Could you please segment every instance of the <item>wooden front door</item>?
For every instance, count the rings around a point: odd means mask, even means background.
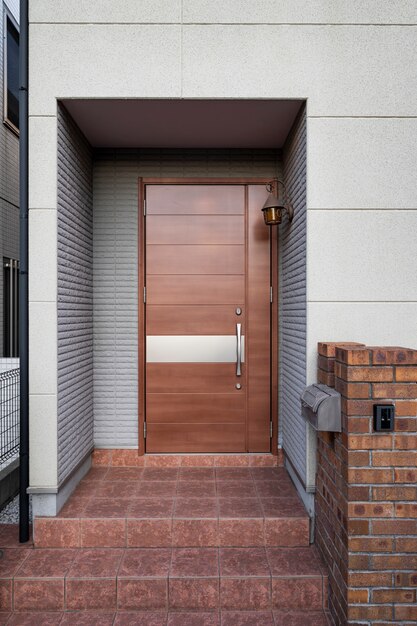
[[[146,364],[145,423],[147,452],[270,452],[271,338],[271,312],[270,229],[264,225],[261,209],[267,195],[264,184],[178,184],[146,184],[144,190],[146,204],[144,260],[145,264],[144,279],[146,288],[145,323],[146,340],[144,346]]]

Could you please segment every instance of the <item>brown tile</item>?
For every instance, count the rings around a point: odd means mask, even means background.
[[[172,541],[172,545],[178,547],[218,547],[218,519],[173,519]]]
[[[80,543],[80,519],[44,518],[35,518],[34,532],[35,544],[38,548],[43,547],[70,548],[79,547]]]
[[[53,579],[45,580],[39,579],[16,579],[14,582],[14,607],[20,611],[45,610],[54,610],[58,611],[64,609],[64,579],[59,580]]]
[[[322,609],[323,596],[322,595],[322,577],[311,578],[303,577],[287,578],[272,578],[272,604],[274,608],[287,608],[317,610]]]
[[[79,496],[72,496],[60,511],[58,517],[63,518],[76,518],[82,516],[89,501],[90,501],[91,497]]]
[[[285,461],[285,456],[284,452],[282,448],[279,448],[277,452],[278,452],[277,457],[277,467],[284,467]]]
[[[132,612],[118,612],[114,622],[114,626],[166,626],[167,618],[167,613],[164,611],[136,611]]]
[[[227,454],[223,455],[214,455],[214,465],[217,467],[233,467],[237,468],[249,466],[249,454]]]
[[[113,612],[109,613],[86,611],[81,612],[65,612],[63,618],[59,626],[112,626],[115,614]]]
[[[252,480],[252,474],[250,469],[245,467],[216,467],[216,481],[231,480]]]
[[[257,498],[219,498],[219,514],[220,518],[239,518],[243,517],[252,518],[258,518],[263,517],[261,506]]]
[[[165,609],[166,611],[168,600],[167,579],[125,579],[123,578],[118,581],[118,609],[128,610]]]
[[[106,480],[97,485],[96,493],[96,497],[103,498],[131,498],[137,495],[140,483],[132,480],[124,482],[120,481],[110,481]]]
[[[216,577],[219,575],[218,556],[218,550],[213,548],[173,548],[170,574],[170,578],[212,577]]]
[[[0,561],[0,578],[7,578],[12,577],[18,570],[22,564],[33,551],[26,549],[20,550],[13,548],[3,548],[3,555]]]
[[[14,612],[7,623],[9,626],[56,626],[61,623],[62,616],[62,612]]]
[[[137,467],[139,468],[145,466],[145,457],[138,454],[138,450],[126,449],[114,449],[112,455],[112,463],[113,467],[124,467],[133,468]]]
[[[177,481],[179,471],[178,468],[161,468],[157,467],[151,468],[146,467],[143,472],[142,480],[146,481],[150,480],[157,481],[161,481],[165,480],[172,481]]]
[[[131,519],[127,519],[127,547],[170,547],[172,542],[172,519],[149,519],[145,520]]]
[[[329,607],[329,578],[327,568],[325,568],[326,570],[325,574],[323,577],[323,583],[322,587],[323,601],[322,605],[325,612],[328,611]],[[326,614],[326,619],[328,616],[328,614]]]
[[[126,519],[81,519],[81,545],[84,547],[126,547]]]
[[[309,546],[309,522],[308,518],[271,518],[265,520],[265,545],[270,546],[278,547]]]
[[[214,468],[209,468],[181,467],[179,471],[178,477],[179,481],[185,480],[186,481],[215,481],[215,472]]]
[[[271,611],[222,611],[222,617],[221,626],[274,626],[273,616]],[[293,626],[290,621],[286,626]]]
[[[281,483],[286,483],[292,485],[292,483],[287,472],[284,468],[278,467],[274,467],[272,468],[251,468],[251,474],[252,478],[256,481],[278,481]]]
[[[177,497],[175,502],[174,517],[177,518],[217,518],[218,514],[217,501],[215,498],[183,498]]]
[[[69,578],[90,578],[88,577],[100,578],[115,577],[117,573],[124,552],[120,549],[89,548],[91,549],[82,549],[78,551],[75,559],[72,564],[67,576]]]
[[[0,626],[6,626],[6,624],[8,621],[11,615],[12,614],[8,611],[6,611],[0,610]]]
[[[219,602],[219,582],[218,578],[178,578],[169,580],[169,609],[204,610],[217,609]]]
[[[276,480],[270,480],[266,481],[262,480],[255,480],[256,490],[259,496],[265,498],[287,498],[296,497],[296,492],[292,484],[285,483],[281,483]]]
[[[148,454],[144,456],[145,462],[145,466],[148,468],[178,468],[181,464],[181,459],[180,455],[170,454]]]
[[[53,578],[64,577],[70,568],[76,555],[77,551],[70,549],[37,549],[31,551],[28,557],[19,569],[16,575],[17,578],[42,578],[46,577]]]
[[[266,553],[271,570],[272,576],[293,576],[300,575],[309,576],[322,575],[322,567],[316,550],[312,547],[300,547],[296,548],[267,548]]]
[[[216,485],[215,481],[187,481],[183,480],[178,482],[177,496],[182,497],[216,497]]]
[[[81,481],[73,492],[70,497],[70,501],[74,501],[75,499],[82,498],[89,498],[93,497],[96,493],[97,488],[101,481],[86,481]]]
[[[83,513],[83,517],[94,519],[99,518],[121,518],[126,517],[129,508],[131,504],[131,499],[123,498],[101,498],[95,497],[90,500]]]
[[[26,543],[22,544],[19,541],[19,524],[0,524],[0,548],[21,548],[25,549],[29,548],[32,544],[32,540]]]
[[[111,465],[112,453],[113,451],[109,449],[95,449],[92,454],[92,461],[93,467],[98,466],[107,466]]]
[[[173,513],[174,500],[171,498],[145,498],[141,499],[139,498],[131,503],[128,513],[128,518],[171,518]]]
[[[251,610],[266,609],[271,606],[271,595],[270,578],[220,578],[220,600],[222,609],[246,609]]]
[[[264,536],[264,519],[219,519],[219,545],[224,546],[248,547],[249,546],[263,546],[265,541]]]
[[[198,468],[213,467],[214,465],[214,456],[209,454],[208,455],[200,454],[191,454],[189,455],[181,455],[181,467],[194,467]]]
[[[179,612],[169,613],[167,626],[220,626],[220,615],[216,612],[208,612],[199,611],[195,612]]]
[[[249,465],[252,467],[273,467],[277,466],[278,461],[278,457],[271,454],[249,454]]]
[[[91,481],[95,482],[99,482],[104,480],[106,476],[108,471],[108,467],[97,467],[93,466],[83,478],[82,481],[84,482]]]
[[[111,482],[118,481],[122,482],[127,481],[139,481],[141,478],[144,470],[140,468],[132,467],[110,467],[108,471],[106,476],[106,480]]]
[[[324,612],[315,612],[307,611],[309,612],[295,611],[274,611],[274,617],[276,626],[298,626],[329,626]]]
[[[171,548],[144,548],[140,549],[130,549],[125,551],[119,570],[118,577],[136,578],[134,577],[143,578],[151,577],[156,578],[163,578],[168,576],[171,562]]]
[[[116,579],[86,579],[74,579],[66,579],[66,608],[69,610],[88,610],[93,609],[110,610],[116,608]]]
[[[6,610],[12,609],[12,579],[7,579],[1,580],[0,578],[0,605],[1,609]]]
[[[177,485],[177,481],[142,481],[139,485],[136,493],[136,497],[140,498],[145,497],[173,497],[176,495]]]
[[[220,568],[220,575],[226,577],[232,577],[236,578],[253,576],[260,577],[270,576],[270,570],[266,554],[265,548],[254,548],[221,548],[219,552]]]
[[[231,498],[229,497],[242,498],[257,498],[257,493],[255,488],[255,484],[251,481],[239,481],[237,480],[233,481],[226,480],[222,481],[217,481],[217,495],[220,497],[224,497]]]
[[[261,496],[260,501],[265,517],[273,518],[274,517],[307,517],[307,513],[304,507],[298,498],[262,498]]]

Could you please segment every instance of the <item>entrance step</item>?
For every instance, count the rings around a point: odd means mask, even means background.
[[[194,454],[177,453],[167,454],[152,454],[138,455],[138,451],[134,449],[94,449],[92,457],[93,466],[120,467],[209,467],[266,467],[283,466],[284,460],[282,448],[277,450],[278,454],[262,453]]]
[[[34,541],[36,547],[65,548],[88,547],[122,548],[157,547],[300,547],[309,545],[309,518],[285,469],[281,467],[209,467],[205,468],[173,467],[94,467],[80,484],[58,516],[54,518],[47,517],[34,519]]]
[[[268,611],[225,611],[216,612],[198,611],[180,611],[176,612],[154,611],[119,611],[115,612],[103,611],[80,611],[62,612],[50,611],[28,612],[0,612],[1,623],[10,626],[24,625],[43,626],[185,626],[329,626],[333,624],[327,612]]]
[[[167,612],[207,611],[208,624],[218,623],[220,611],[223,626],[230,624],[273,624],[271,611],[275,611],[275,624],[326,624],[323,611],[327,608],[327,576],[315,548],[311,546],[302,548],[211,548],[79,549],[37,549],[33,550],[5,548],[2,563],[2,609],[12,611],[147,611],[160,612],[162,622],[148,622],[166,624]],[[247,618],[248,612],[260,611],[265,621],[233,621],[232,615],[238,613]],[[175,617],[168,624],[189,624]],[[149,623],[144,621],[114,623]],[[205,624],[205,620],[191,623]]]

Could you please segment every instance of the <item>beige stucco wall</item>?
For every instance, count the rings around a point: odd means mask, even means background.
[[[403,344],[417,348],[417,280],[413,262],[417,214],[415,191],[415,164],[417,160],[417,44],[417,4],[412,0],[332,0],[316,2],[298,0],[274,1],[227,0],[207,2],[200,0],[124,0],[123,4],[108,0],[30,0],[30,260],[32,269],[30,277],[31,405],[31,484],[43,486],[56,482],[56,371],[57,367],[56,312],[56,130],[57,98],[307,98],[307,181],[308,232],[307,237],[307,343],[310,381],[315,377],[315,348],[317,340],[358,340],[370,344]],[[44,430],[41,445],[35,445],[36,432],[42,422]]]

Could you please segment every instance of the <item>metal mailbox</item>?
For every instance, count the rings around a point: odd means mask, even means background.
[[[324,384],[314,384],[307,387],[304,391],[301,396],[302,416],[318,431],[322,431],[341,432],[341,398],[340,393]]]

